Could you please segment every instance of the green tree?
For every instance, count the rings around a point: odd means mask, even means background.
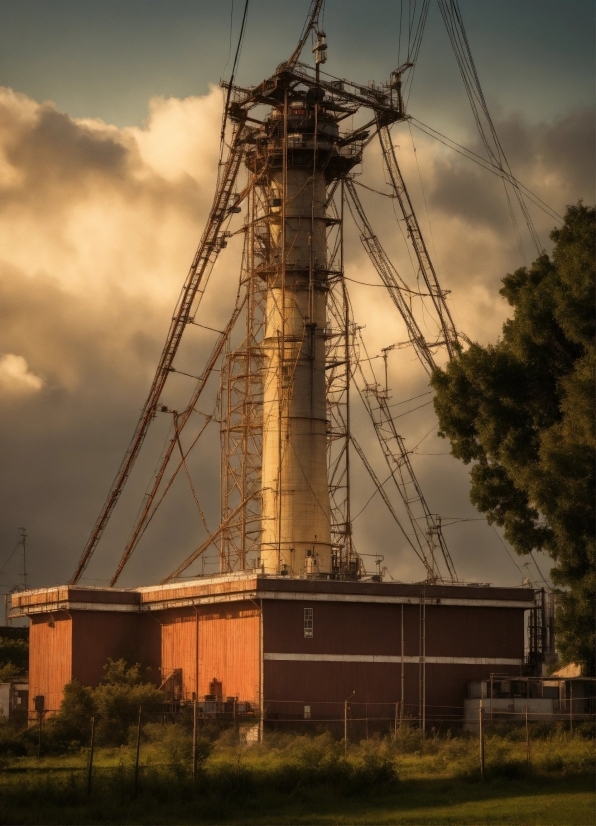
[[[594,531],[594,372],[596,357],[594,336],[595,210],[580,203],[568,207],[562,227],[549,235],[554,242],[552,258],[543,253],[530,268],[522,268],[505,277],[500,293],[514,309],[497,344],[483,347],[475,343],[432,377],[432,384],[436,391],[435,405],[442,436],[450,439],[452,454],[467,464],[472,463],[470,501],[492,522],[504,527],[505,536],[519,554],[545,549],[556,563],[550,574],[560,590],[557,614],[558,643],[564,661],[582,661],[594,673],[594,619],[596,604],[596,581]]]
[[[0,637],[0,682],[7,682],[14,679],[21,679],[26,675],[28,668],[29,646],[26,639]]]
[[[164,701],[164,694],[144,678],[139,664],[130,665],[124,659],[116,660],[108,659],[102,683],[93,691],[93,695],[98,714],[98,741],[108,745],[121,745],[127,743],[129,727],[137,720],[139,706],[146,712],[157,711]]]
[[[86,745],[89,740],[90,734],[91,718],[96,711],[92,688],[82,685],[75,679],[65,686],[63,699],[58,712],[54,717],[50,717],[47,723],[47,735],[51,744],[58,749],[71,745]]]

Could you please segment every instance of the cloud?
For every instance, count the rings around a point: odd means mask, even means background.
[[[72,119],[55,107],[0,88],[0,341],[0,395],[19,399],[6,407],[0,449],[2,457],[0,542],[4,548],[14,544],[18,526],[27,525],[31,546],[31,575],[34,586],[66,580],[71,574],[127,446],[150,385],[177,298],[209,210],[216,178],[222,101],[219,88],[203,97],[152,99],[144,127],[117,128],[96,119]],[[508,309],[498,295],[500,277],[521,263],[498,184],[425,140],[416,138],[418,164],[407,132],[396,132],[402,166],[423,229],[460,328],[474,339],[495,340]],[[584,180],[589,132],[584,115],[574,114],[556,124],[533,126],[518,118],[502,123],[515,172],[559,208],[585,193],[572,189]],[[400,408],[399,429],[415,452],[412,460],[432,510],[448,516],[478,516],[467,500],[467,470],[446,454],[447,446],[435,436],[432,405],[408,414],[408,404]],[[151,582],[175,567],[202,539],[200,520],[186,480],[180,477],[126,572],[123,585]],[[171,438],[171,414],[159,414],[110,527],[85,576],[102,582],[112,573],[166,439]],[[422,577],[422,571],[377,495],[355,521],[357,547],[364,553],[382,553],[392,573],[402,579]],[[452,527],[452,555],[461,574],[471,579],[517,581],[517,570],[500,571],[498,538],[482,522]],[[383,290],[350,283],[351,297],[372,358],[384,347],[404,339],[403,325]],[[212,275],[201,307],[202,323],[219,330],[226,323],[237,287],[241,238],[233,238]],[[415,287],[417,278],[391,200],[361,192],[374,227],[404,277]],[[219,430],[211,424],[203,450],[192,457],[189,468],[211,526],[218,522]],[[395,404],[427,391],[427,378],[410,349],[390,352],[389,379]],[[214,333],[194,326],[186,335],[177,363],[180,370],[198,376],[214,342]],[[379,282],[352,229],[346,239],[346,272],[354,281]],[[356,402],[353,416],[358,437],[383,479],[383,463],[371,425]],[[169,379],[164,402],[172,409],[184,403],[193,386],[192,379],[176,374]],[[353,513],[361,511],[374,489],[356,464]],[[365,164],[367,184],[387,189],[375,143]],[[422,326],[431,338],[438,332],[430,309],[415,305]],[[217,401],[217,375],[202,399],[202,412],[211,413]],[[553,220],[540,218],[540,232],[548,231]],[[2,587],[12,586],[10,566]]]
[[[40,377],[29,371],[27,362],[23,357],[9,353],[0,357],[0,394],[13,395],[19,395],[39,391],[43,386],[43,381]]]

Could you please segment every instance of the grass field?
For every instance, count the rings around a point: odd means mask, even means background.
[[[341,744],[324,735],[313,738],[271,734],[264,745],[240,746],[231,735],[220,738],[204,762],[194,785],[189,774],[188,735],[176,726],[166,726],[166,737],[153,734],[151,740],[143,743],[137,798],[134,797],[134,748],[100,749],[96,755],[91,796],[87,798],[85,753],[80,751],[61,756],[34,757],[3,757],[0,766],[0,821],[4,824],[175,824],[218,823],[243,824],[490,824],[590,826],[596,822],[594,786],[594,740],[558,732],[532,741],[531,766],[526,761],[526,745],[517,733],[486,738],[487,775],[484,782],[479,781],[477,739],[462,737],[422,740],[415,732],[395,741],[373,741],[351,746],[346,761]]]

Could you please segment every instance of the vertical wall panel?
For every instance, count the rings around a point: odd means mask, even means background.
[[[199,659],[199,695],[209,694],[209,684],[214,678],[221,681],[224,696],[237,696],[241,701],[258,702],[259,692],[260,659],[259,654],[259,610],[251,603],[244,603],[214,607],[202,610],[200,622]]]
[[[45,710],[58,711],[63,695],[63,687],[72,679],[72,623],[70,617],[63,613],[57,613],[53,615],[34,616],[31,620],[30,632],[29,705],[32,710],[34,706],[34,696],[43,695],[45,699]]]
[[[182,690],[184,698],[190,698],[193,692],[197,692],[197,664],[198,626],[197,613],[194,608],[182,608],[163,612],[159,612],[158,618],[161,623],[161,679],[166,681],[176,669],[182,669]]]
[[[104,667],[109,657],[114,660],[123,658],[133,663],[139,662],[143,666],[149,664],[142,661],[140,654],[139,623],[140,617],[137,613],[94,611],[73,611],[73,635],[72,639],[73,657],[73,676],[84,685],[97,686],[104,676]]]

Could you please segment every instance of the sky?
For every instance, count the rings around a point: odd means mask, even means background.
[[[179,0],[0,1],[0,403],[3,412],[0,434],[0,593],[23,583],[19,527],[28,528],[28,586],[37,588],[69,579],[107,493],[144,402],[178,294],[206,219],[214,189],[222,102],[219,79],[229,77],[244,3]],[[515,175],[559,214],[579,198],[594,201],[594,9],[592,1],[461,0],[460,5],[488,106]],[[526,231],[519,251],[500,180],[405,123],[394,127],[393,136],[405,177],[459,330],[484,344],[496,341],[509,309],[498,293],[502,276],[536,257]],[[449,456],[448,443],[438,438],[430,396],[403,406],[399,425],[431,509],[443,516],[451,554],[461,579],[507,585],[548,575],[549,561],[538,555],[539,568],[514,554],[468,502],[468,469]],[[328,72],[362,82],[385,80],[405,57],[399,44],[400,2],[327,0],[324,21],[329,47]],[[432,2],[407,107],[411,115],[477,152],[483,152],[438,7]],[[149,584],[169,572],[202,540],[201,525],[187,482],[180,478],[121,580],[123,586]],[[256,84],[293,51],[308,9],[308,0],[250,0],[237,83]],[[390,575],[405,581],[422,578],[422,570],[400,541],[382,503],[359,470],[354,477],[355,540],[361,553],[382,554]],[[400,323],[383,290],[354,283],[378,281],[352,229],[346,229],[346,275],[371,354],[401,339]],[[168,431],[166,422],[157,420],[126,492],[82,582],[103,585],[112,573]],[[228,318],[238,279],[239,247],[234,241],[218,263],[202,309],[204,324],[219,328]],[[405,279],[415,278],[390,200],[360,190],[372,224]],[[217,525],[219,436],[216,429],[188,466],[210,525]],[[389,376],[395,405],[428,391],[425,374],[410,351],[400,349],[389,356]],[[199,330],[181,355],[189,373],[197,375],[214,339]],[[387,190],[378,151],[373,142],[358,173],[361,183]],[[354,409],[355,428],[380,475],[382,462],[361,410]],[[555,220],[530,204],[531,215],[544,248]],[[193,389],[178,377],[167,386],[173,400]]]

